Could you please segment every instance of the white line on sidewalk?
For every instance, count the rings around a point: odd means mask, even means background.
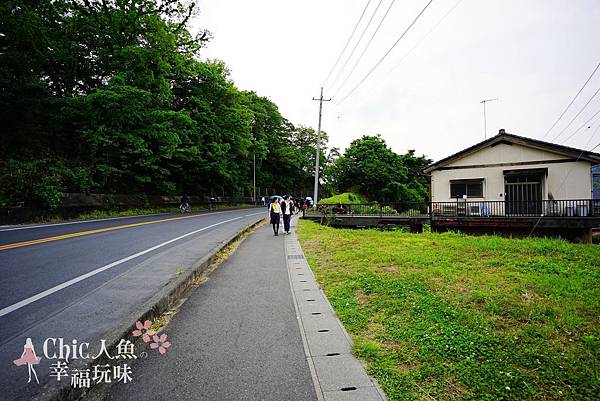
[[[233,221],[243,218],[240,216],[238,217],[227,220],[201,228],[177,237],[147,249],[114,262],[74,278],[44,291],[4,308],[0,310],[0,317],[8,314],[32,303],[70,286],[95,275],[116,266],[133,259],[179,240],[214,227]]]

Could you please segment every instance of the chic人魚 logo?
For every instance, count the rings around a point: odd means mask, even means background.
[[[118,382],[128,383],[133,380],[131,366],[123,361],[140,357],[146,357],[147,353],[143,350],[136,356],[134,343],[122,338],[115,347],[115,351],[111,354],[107,347],[105,338],[100,340],[100,351],[95,355],[91,355],[89,350],[91,345],[87,342],[79,342],[76,338],[69,342],[61,338],[46,338],[42,347],[44,357],[49,360],[57,360],[50,365],[50,377],[54,377],[57,381],[70,376],[73,388],[90,388],[92,384]],[[158,349],[160,354],[165,354],[171,345],[167,338],[167,334],[158,335],[155,331],[151,329],[152,321],[146,320],[143,324],[138,320],[135,325],[137,329],[132,332],[133,337],[141,337],[144,343],[150,342],[150,349]],[[28,365],[28,384],[34,375],[35,381],[39,384],[38,376],[33,365],[39,365],[42,358],[36,354],[31,338],[27,338],[20,358],[13,361],[16,366]],[[87,368],[69,370],[69,360],[87,359],[96,360],[103,356],[103,360],[111,363],[95,364]]]

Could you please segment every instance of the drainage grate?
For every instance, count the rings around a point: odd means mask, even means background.
[[[326,354],[327,357],[338,356],[341,354],[339,353],[330,353]]]
[[[313,312],[310,314],[315,315],[321,315],[321,313],[319,312]]]
[[[343,391],[352,391],[357,390],[357,388],[353,386],[349,387],[344,387],[339,390]]]
[[[330,331],[328,329],[322,329],[320,330],[317,331],[321,333],[328,332]]]
[[[300,280],[300,282],[305,283],[308,281],[306,280]]]
[[[294,255],[288,255],[287,258],[290,259],[304,259],[304,255],[298,254]]]
[[[317,300],[315,299],[307,299],[306,301],[310,302],[315,301]]]

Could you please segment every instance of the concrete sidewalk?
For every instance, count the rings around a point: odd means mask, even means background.
[[[110,401],[155,399],[176,401],[185,400],[308,400],[383,400],[382,395],[359,363],[350,353],[350,342],[317,284],[305,260],[294,234],[274,237],[270,226],[263,226],[250,235],[228,259],[209,276],[209,280],[194,291],[164,330],[172,344],[164,356],[149,348],[147,359],[137,359],[133,365],[133,382],[112,384],[105,399]]]

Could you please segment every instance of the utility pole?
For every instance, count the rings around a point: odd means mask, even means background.
[[[253,145],[253,202],[255,206],[257,204],[256,193],[256,117],[254,116],[252,120],[253,127],[252,125]]]
[[[486,103],[489,102],[499,100],[496,98],[492,99],[485,99],[480,102],[482,105],[483,103],[484,122],[484,139],[487,139],[487,131],[486,112]]]
[[[323,101],[331,101],[331,99],[323,99],[323,87],[321,87],[320,98],[316,100],[313,96],[313,101],[319,101],[319,116],[317,133],[316,146],[315,176],[314,186],[313,203],[313,207],[315,208],[318,201],[319,172],[320,145],[321,120],[322,118],[322,109]]]

